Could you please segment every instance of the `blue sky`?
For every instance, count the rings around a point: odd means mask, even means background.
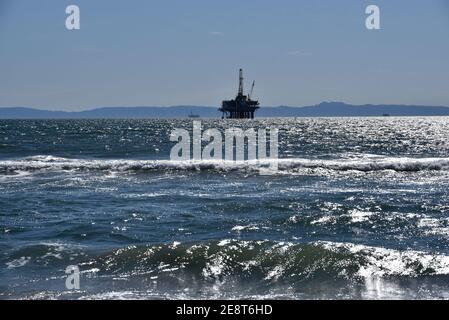
[[[342,101],[355,104],[376,103],[443,105],[449,106],[449,0],[347,0],[335,1],[267,0],[225,1],[203,0],[135,0],[125,1],[103,0],[42,0],[38,1],[16,0],[0,0],[0,106],[24,106],[57,110],[81,110],[103,106],[143,106],[198,105],[218,106],[223,99],[233,97],[237,90],[238,68],[244,68],[248,87],[251,80],[256,79],[255,95],[264,106],[287,105],[304,106],[326,101]],[[371,32],[365,28],[365,7],[374,3],[381,8],[381,30]],[[81,31],[68,31],[65,27],[65,7],[71,4],[79,5],[81,12]]]

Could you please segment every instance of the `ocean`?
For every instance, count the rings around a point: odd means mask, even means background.
[[[170,161],[170,132],[175,128],[193,129],[191,120],[0,120],[0,299],[449,299],[449,117],[408,118],[384,117],[379,118],[299,118],[243,120],[201,120],[203,128],[279,128],[279,152],[278,171],[271,175],[261,175],[257,162],[194,161],[178,162]],[[67,290],[67,266],[78,266],[80,271],[80,289]]]

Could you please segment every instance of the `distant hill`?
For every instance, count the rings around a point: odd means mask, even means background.
[[[77,112],[54,111],[42,110],[30,108],[15,107],[9,108],[0,108],[0,119],[49,119],[73,119],[106,118],[116,119],[125,118],[181,118],[188,117],[189,114],[196,114],[202,117],[219,117],[220,115],[218,108],[210,107],[184,106],[174,106],[172,107],[110,107],[98,108],[90,110]]]
[[[174,106],[172,107],[112,107],[98,108],[86,111],[74,112],[54,111],[17,107],[6,107],[0,108],[0,119],[77,119],[100,118],[183,118],[187,117],[190,113],[198,115],[205,118],[217,118],[221,117],[217,107],[183,106]],[[324,102],[315,106],[297,107],[283,106],[275,107],[262,107],[257,113],[257,117],[344,117],[367,116],[381,116],[385,115],[396,116],[449,116],[449,107],[435,106],[389,105],[351,105],[340,102]]]
[[[284,106],[273,108],[262,108],[258,114],[261,117],[271,117],[275,116],[280,117],[343,117],[366,116],[382,116],[387,114],[391,116],[449,116],[449,107],[437,106],[423,106],[401,105],[351,105],[340,102],[324,102],[315,106],[299,107],[292,107]]]

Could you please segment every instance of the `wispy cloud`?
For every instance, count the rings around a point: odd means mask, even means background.
[[[214,36],[224,36],[225,34],[224,32],[216,31],[212,31],[208,32],[209,35]]]

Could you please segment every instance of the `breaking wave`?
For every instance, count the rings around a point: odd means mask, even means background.
[[[170,245],[132,246],[106,254],[86,263],[89,267],[98,270],[98,274],[135,275],[143,274],[153,279],[170,275],[176,275],[175,279],[218,280],[226,280],[226,278],[236,278],[266,282],[287,281],[291,283],[320,278],[339,279],[363,279],[367,277],[385,277],[400,276],[411,277],[445,275],[449,275],[449,256],[409,250],[403,251],[347,243],[319,242],[300,244],[288,242],[228,240],[189,244],[174,243]]]
[[[425,290],[432,278],[444,288],[449,284],[449,256],[411,250],[406,251],[346,243],[324,242],[300,243],[260,240],[262,241],[229,240],[154,245],[130,246],[93,256],[81,248],[67,248],[60,245],[40,245],[16,250],[10,257],[11,261],[5,261],[9,268],[36,268],[50,259],[62,268],[69,264],[77,264],[80,268],[84,286],[96,288],[93,292],[89,290],[76,293],[67,298],[92,299],[108,299],[112,297],[127,299],[219,298],[230,299],[242,298],[251,299],[279,298],[283,299],[321,297],[399,298],[407,293],[407,280],[416,289],[417,284]],[[50,291],[26,296],[31,299],[64,298],[63,293]],[[64,276],[59,274],[46,277],[57,282]],[[421,297],[420,292],[414,290],[410,297]]]
[[[302,169],[344,171],[357,171],[366,172],[388,170],[403,172],[411,171],[411,172],[431,170],[449,170],[449,158],[417,158],[395,157],[377,157],[354,159],[340,159],[326,160],[295,158],[272,160],[232,161],[219,160],[183,161],[159,160],[132,160],[120,159],[116,160],[90,159],[72,159],[49,156],[34,156],[21,159],[0,161],[0,173],[6,174],[10,173],[40,171],[42,170],[51,171],[78,170],[83,171],[114,171],[118,172],[163,171],[252,171],[268,169],[275,163],[280,172],[294,172]]]

